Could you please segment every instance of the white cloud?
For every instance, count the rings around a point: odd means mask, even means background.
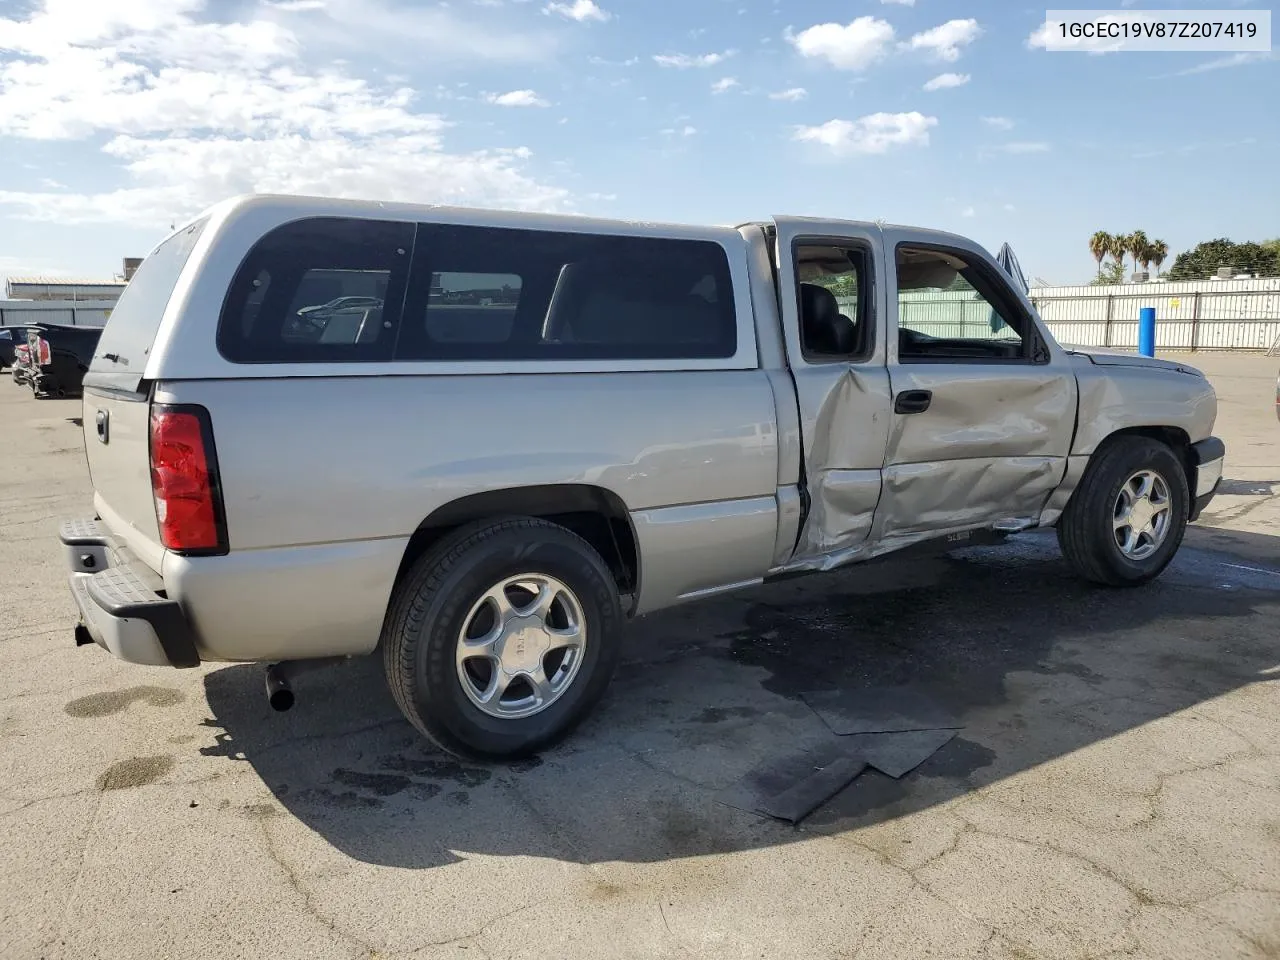
[[[1012,142],[1004,144],[996,148],[1002,152],[1012,154],[1023,154],[1049,152],[1051,148],[1049,144],[1045,142]]]
[[[102,52],[74,48],[40,63],[13,61],[0,65],[0,124],[12,135],[33,139],[83,139],[103,131],[135,135],[212,132],[260,136],[297,132],[316,137],[351,135],[366,136],[392,132],[433,133],[443,130],[444,122],[437,115],[413,113],[408,108],[415,95],[408,87],[379,92],[362,80],[338,73],[311,74],[288,62],[263,71],[244,64],[218,72],[187,67],[164,67],[157,70]]]
[[[45,177],[39,179],[40,185],[48,189],[65,189],[66,185],[54,179]]]
[[[0,276],[65,276],[69,275],[66,270],[50,264],[46,261],[29,259],[25,256],[0,255]]]
[[[535,29],[490,15],[480,18],[456,11],[443,2],[438,5],[412,4],[397,0],[325,0],[323,7],[301,15],[282,15],[270,7],[263,11],[274,22],[287,26],[299,43],[321,55],[337,57],[350,52],[354,61],[383,64],[389,61],[401,66],[449,63],[496,62],[527,63],[553,60],[559,54],[563,39],[555,28]],[[216,0],[169,0],[216,11],[222,5]],[[97,0],[60,0],[60,2],[93,2]]]
[[[592,0],[574,0],[574,3],[552,2],[543,8],[543,12],[549,14],[558,14],[562,16],[579,22],[594,21],[604,22],[610,19],[611,15],[603,10]]]
[[[914,6],[916,0],[881,0],[881,4],[895,4],[905,6]]]
[[[901,46],[906,49],[927,51],[940,60],[947,62],[953,62],[960,58],[963,47],[975,41],[982,31],[976,19],[954,19],[938,26],[914,35]]]
[[[712,92],[716,94],[724,93],[735,87],[739,86],[739,81],[735,78],[731,77],[727,77],[719,80],[712,84]]]
[[[798,101],[807,97],[807,92],[804,88],[796,87],[785,90],[772,93],[768,95],[770,99],[781,101]]]
[[[1276,54],[1266,51],[1256,51],[1252,52],[1239,52],[1226,56],[1202,62],[1191,67],[1177,72],[1172,76],[1183,76],[1223,69],[1274,59]]]
[[[678,135],[684,137],[689,137],[697,134],[697,129],[689,124],[678,128],[675,127],[663,129],[661,132],[665,135],[672,136]]]
[[[268,0],[267,5],[281,11],[288,12],[299,12],[324,9],[326,5],[325,0]]]
[[[927,146],[929,142],[929,129],[937,124],[938,119],[915,112],[891,114],[882,112],[861,117],[854,121],[834,119],[817,126],[797,128],[793,135],[793,140],[813,143],[826,147],[837,155],[882,154],[895,147],[906,146]]]
[[[803,57],[824,59],[839,70],[863,70],[880,60],[887,54],[894,37],[894,29],[887,21],[869,16],[861,16],[845,25],[830,23],[816,25],[787,38]]]
[[[976,209],[971,205],[963,208],[960,215],[965,218],[973,218],[976,214]]]
[[[20,216],[63,223],[100,222],[164,225],[229,196],[246,192],[283,192],[345,197],[553,209],[563,206],[568,196],[560,189],[539,186],[520,173],[516,163],[530,156],[527,149],[480,151],[455,156],[439,150],[432,138],[387,136],[364,141],[334,139],[315,141],[297,135],[267,140],[227,137],[146,139],[119,137],[107,144],[106,153],[126,161],[126,170],[138,185],[100,193],[0,191],[0,205],[9,206]]]
[[[123,175],[126,185],[96,193],[73,185],[65,190],[0,191],[0,203],[21,216],[67,222],[97,221],[165,225],[235,193],[257,191],[305,192],[339,196],[490,204],[546,209],[565,206],[567,192],[535,182],[523,170],[530,153],[522,147],[451,153],[444,148],[445,118],[413,108],[418,93],[407,86],[374,85],[332,60],[313,70],[302,61],[300,36],[282,23],[264,20],[236,23],[205,22],[206,0],[173,0],[163,5],[85,0],[48,0],[25,20],[0,20],[0,48],[16,56],[0,57],[0,125],[11,143],[20,139],[90,141],[107,138],[101,150],[110,165],[98,173]],[[347,1],[329,0],[328,11]]]
[[[1054,40],[1056,50],[1082,50],[1093,56],[1097,56],[1118,51],[1123,45],[1123,41],[1117,40],[1111,43],[1095,38],[1053,36],[1060,32],[1064,22],[1046,20],[1029,35],[1026,41],[1026,46],[1031,49],[1048,49],[1050,38]],[[1094,22],[1102,23],[1119,22],[1116,17],[1109,17],[1105,15],[1096,18]]]
[[[536,92],[530,89],[522,89],[500,94],[486,94],[486,100],[490,103],[501,106],[512,107],[546,107],[550,105],[548,101],[538,96]]]
[[[969,74],[949,73],[938,75],[925,83],[922,89],[930,92],[938,90],[962,86],[968,83],[971,78]]]
[[[996,129],[1008,131],[1012,129],[1015,124],[1013,120],[1002,116],[984,116],[980,118],[983,123]]]
[[[683,69],[694,67],[704,68],[718,65],[735,54],[733,49],[722,52],[715,52],[703,55],[669,54],[654,55],[652,60],[662,66]]]
[[[1003,203],[1003,210],[1007,212],[1015,212],[1016,208],[1014,204],[1010,203]]]
[[[1030,48],[1046,48],[1050,36],[1050,32],[1054,25],[1053,22],[1046,20],[1029,35],[1026,42],[1026,46]]]

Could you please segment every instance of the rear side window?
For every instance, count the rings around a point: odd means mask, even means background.
[[[224,303],[218,330],[219,351],[233,362],[360,362],[390,359],[407,280],[414,230],[412,224],[340,218],[310,218],[278,227],[258,242],[240,266]]]
[[[520,360],[724,358],[735,355],[737,344],[732,284],[725,250],[713,242],[425,224],[419,226],[412,277],[395,355],[397,360]]]
[[[204,218],[165,240],[139,266],[115,305],[104,328],[90,367],[95,383],[131,390],[135,389],[141,378],[166,308],[191,253],[207,222]]]

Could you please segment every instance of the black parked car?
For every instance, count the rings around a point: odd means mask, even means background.
[[[84,376],[87,371],[101,336],[102,328],[45,324],[27,326],[27,342],[30,348],[30,372],[29,381],[36,396],[51,397],[77,396],[81,394]]]
[[[25,328],[13,327],[0,327],[0,370],[13,366],[15,361],[15,342],[19,339],[25,339]]]

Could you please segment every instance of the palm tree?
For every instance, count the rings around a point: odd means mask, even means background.
[[[1125,260],[1129,247],[1129,238],[1123,234],[1113,234],[1108,252],[1112,256],[1123,272]]]
[[[1110,234],[1104,231],[1096,231],[1089,240],[1089,249],[1097,264],[1097,273],[1100,274],[1102,260],[1107,256],[1111,249],[1112,238]]]
[[[1140,264],[1144,264],[1143,258],[1150,244],[1146,234],[1140,228],[1127,236],[1127,248],[1134,261],[1135,272]]]
[[[1161,266],[1168,256],[1169,250],[1168,244],[1162,240],[1157,240],[1152,243],[1149,251],[1152,262],[1154,262],[1156,269],[1156,275],[1159,276]]]

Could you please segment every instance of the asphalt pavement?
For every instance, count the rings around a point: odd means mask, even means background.
[[[1200,354],[1190,360],[1211,375],[1220,396],[1218,432],[1228,446],[1224,490],[1161,580],[1138,590],[1095,589],[1070,575],[1049,533],[927,560],[896,560],[789,582],[680,608],[635,623],[609,696],[565,745],[512,767],[460,763],[432,751],[397,714],[375,660],[352,662],[301,677],[295,710],[275,715],[264,700],[261,666],[213,665],[186,671],[132,666],[72,643],[73,610],[56,530],[62,518],[93,515],[76,400],[42,400],[0,378],[0,958],[35,958],[415,958],[1005,958],[1280,958],[1280,427],[1273,409],[1278,358]],[[868,769],[795,828],[722,802],[755,766],[831,735],[802,693],[925,690],[961,727],[936,753],[899,779]]]

